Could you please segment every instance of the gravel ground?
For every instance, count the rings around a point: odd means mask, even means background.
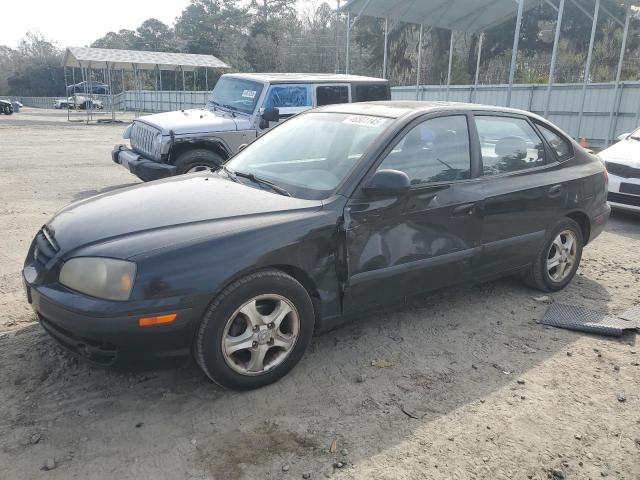
[[[225,392],[208,382],[192,363],[132,368],[129,372],[94,368],[69,356],[42,332],[22,294],[19,273],[27,247],[38,228],[59,208],[71,201],[138,182],[109,159],[110,149],[119,139],[123,126],[68,124],[64,112],[27,109],[11,117],[0,117],[0,216],[4,241],[0,254],[0,387],[0,477],[10,479],[128,478],[187,479],[325,478],[348,479],[451,479],[640,478],[640,349],[633,334],[611,339],[550,328],[539,324],[547,305],[514,278],[419,297],[402,311],[373,315],[316,338],[300,365],[279,383],[250,393]],[[638,302],[640,271],[640,217],[615,214],[603,235],[585,250],[582,267],[571,286],[549,299],[616,313]]]

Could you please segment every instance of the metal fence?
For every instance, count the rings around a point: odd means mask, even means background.
[[[100,100],[105,111],[110,110],[112,98],[114,111],[125,112],[137,111],[151,113],[203,107],[209,98],[210,93],[205,91],[150,91],[131,90],[113,95],[92,95],[93,99]],[[39,108],[54,108],[57,100],[66,98],[62,97],[13,97],[0,97],[8,99],[17,99],[25,106]]]
[[[617,91],[614,83],[595,83],[587,85],[586,98],[581,122],[580,115],[583,84],[555,84],[552,90],[547,118],[575,138],[583,135],[588,141],[590,146],[601,147],[605,145],[608,133],[611,140],[636,128],[640,123],[640,82],[621,82]],[[392,99],[399,99],[444,100],[502,106],[507,104],[508,85],[479,85],[475,90],[473,86],[444,86],[422,86],[416,91],[416,86],[392,88]],[[541,84],[513,85],[511,107],[517,108],[544,115],[547,85]],[[580,121],[582,125],[578,131]]]
[[[616,92],[615,83],[589,83],[581,121],[580,116],[583,84],[555,84],[551,93],[548,118],[576,139],[580,135],[586,137],[592,147],[601,147],[606,143],[607,131],[611,140],[640,126],[640,82],[622,82]],[[113,96],[114,110],[133,112],[159,112],[204,107],[210,94],[204,91],[157,91],[130,90]],[[392,87],[392,96],[394,100],[418,98],[424,100],[445,100],[502,106],[506,105],[508,85],[451,86],[425,86],[417,90],[415,86]],[[513,85],[511,106],[544,115],[547,86],[543,84]],[[26,106],[42,108],[53,108],[57,97],[16,97]],[[110,96],[99,97],[104,103],[106,112]],[[579,132],[578,123],[582,124]]]

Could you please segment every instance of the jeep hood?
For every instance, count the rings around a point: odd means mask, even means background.
[[[153,126],[161,130],[163,135],[169,135],[171,130],[176,135],[182,135],[232,131],[248,128],[248,120],[243,116],[232,117],[230,114],[220,111],[215,112],[205,109],[192,109],[194,110],[175,111],[155,114],[147,116],[141,117],[136,120]]]
[[[205,237],[212,237],[240,229],[255,228],[269,222],[287,221],[293,218],[308,216],[311,211],[322,208],[322,202],[298,199],[281,195],[226,179],[218,174],[209,172],[195,175],[183,175],[145,184],[135,186],[89,198],[72,204],[59,211],[47,225],[49,230],[60,247],[62,255],[94,255],[127,258],[153,250],[195,240]]]

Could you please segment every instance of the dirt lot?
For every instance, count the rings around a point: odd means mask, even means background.
[[[433,294],[416,300],[404,310],[365,318],[317,338],[299,366],[276,385],[246,394],[223,391],[208,382],[193,364],[124,372],[93,368],[65,354],[42,332],[22,294],[19,273],[26,250],[35,232],[57,209],[74,200],[138,182],[109,159],[110,149],[119,139],[123,126],[67,124],[64,113],[26,109],[16,116],[0,118],[0,214],[3,237],[0,266],[0,407],[0,479],[99,479],[103,478],[208,479],[304,478],[369,479],[447,479],[640,478],[640,350],[634,334],[612,340],[538,325],[547,305],[535,299],[540,294],[511,279]],[[640,279],[640,217],[617,214],[612,219],[606,232],[586,249],[579,275],[565,291],[552,295],[555,300],[616,313],[638,302]]]

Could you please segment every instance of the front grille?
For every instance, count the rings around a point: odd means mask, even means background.
[[[627,165],[620,164],[611,162],[605,162],[606,168],[609,173],[613,175],[618,176],[625,178],[640,178],[640,168],[634,168]]]
[[[33,250],[33,259],[42,266],[46,266],[49,261],[61,250],[50,233],[45,225],[37,234],[35,240],[35,244]]]
[[[155,141],[156,136],[160,134],[159,130],[153,127],[138,121],[133,123],[130,138],[131,146],[136,152],[149,158],[156,160],[160,159],[159,147]]]
[[[612,202],[617,203],[640,207],[640,196],[636,195],[622,194],[621,193],[609,192],[608,195],[608,201]]]

